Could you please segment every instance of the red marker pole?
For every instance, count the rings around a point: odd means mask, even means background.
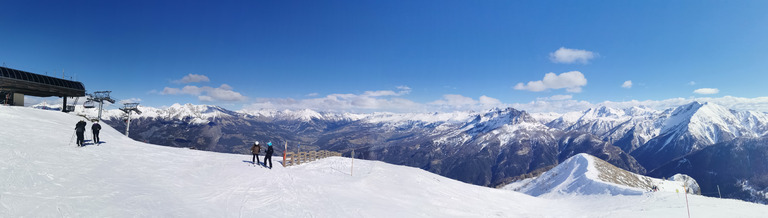
[[[688,214],[688,217],[690,218],[690,211],[688,202],[687,193],[687,188],[685,184],[684,183],[684,187],[686,202],[686,206]]]

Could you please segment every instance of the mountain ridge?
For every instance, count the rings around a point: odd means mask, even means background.
[[[287,141],[289,151],[327,149],[349,154],[353,149],[359,157],[420,168],[466,182],[488,186],[503,184],[514,177],[535,172],[540,168],[553,166],[576,154],[585,152],[608,161],[612,164],[635,173],[644,174],[674,159],[718,143],[744,138],[763,136],[768,132],[768,114],[759,112],[731,110],[712,103],[694,102],[660,112],[643,106],[618,109],[603,107],[562,114],[555,120],[552,113],[544,115],[532,114],[512,108],[496,109],[480,112],[462,111],[447,113],[381,113],[359,114],[319,112],[311,110],[299,110],[229,111],[218,107],[174,104],[172,112],[145,108],[148,112],[137,117],[132,124],[132,136],[141,141],[177,147],[192,147],[196,149],[231,153],[247,153],[248,144],[256,140],[269,140],[283,144]],[[120,113],[105,113],[105,122],[119,129],[126,128]],[[93,118],[95,109],[81,110],[83,114]]]

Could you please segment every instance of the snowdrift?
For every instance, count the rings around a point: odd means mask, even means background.
[[[694,179],[684,175],[677,175],[670,180],[657,179],[632,173],[616,167],[606,162],[588,154],[581,153],[570,158],[535,179],[525,180],[505,186],[505,189],[516,190],[534,196],[557,194],[570,194],[593,195],[597,194],[620,195],[641,195],[652,190],[654,186],[660,191],[667,192],[681,192],[686,188],[692,193],[701,193]]]

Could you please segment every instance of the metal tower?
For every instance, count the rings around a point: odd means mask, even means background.
[[[115,100],[110,97],[110,95],[111,91],[97,91],[92,94],[88,95],[88,99],[86,103],[91,102],[99,102],[99,105],[98,120],[101,121],[101,117],[103,108],[103,102],[105,101],[109,102],[113,104],[115,103]],[[85,107],[86,107],[85,103],[84,106]]]
[[[137,114],[141,114],[142,112],[136,108],[139,103],[123,103],[124,107],[119,109],[127,113],[127,118],[126,133],[125,131],[126,136],[129,136],[129,130],[131,119],[131,112],[136,112]]]

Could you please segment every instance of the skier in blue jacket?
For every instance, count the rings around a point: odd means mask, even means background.
[[[271,157],[274,151],[273,152],[273,147],[271,142],[268,142],[267,144],[268,146],[266,152],[265,159],[264,157],[265,163],[264,164],[266,167],[268,162],[269,164],[268,168],[270,169],[272,168],[272,164]]]

